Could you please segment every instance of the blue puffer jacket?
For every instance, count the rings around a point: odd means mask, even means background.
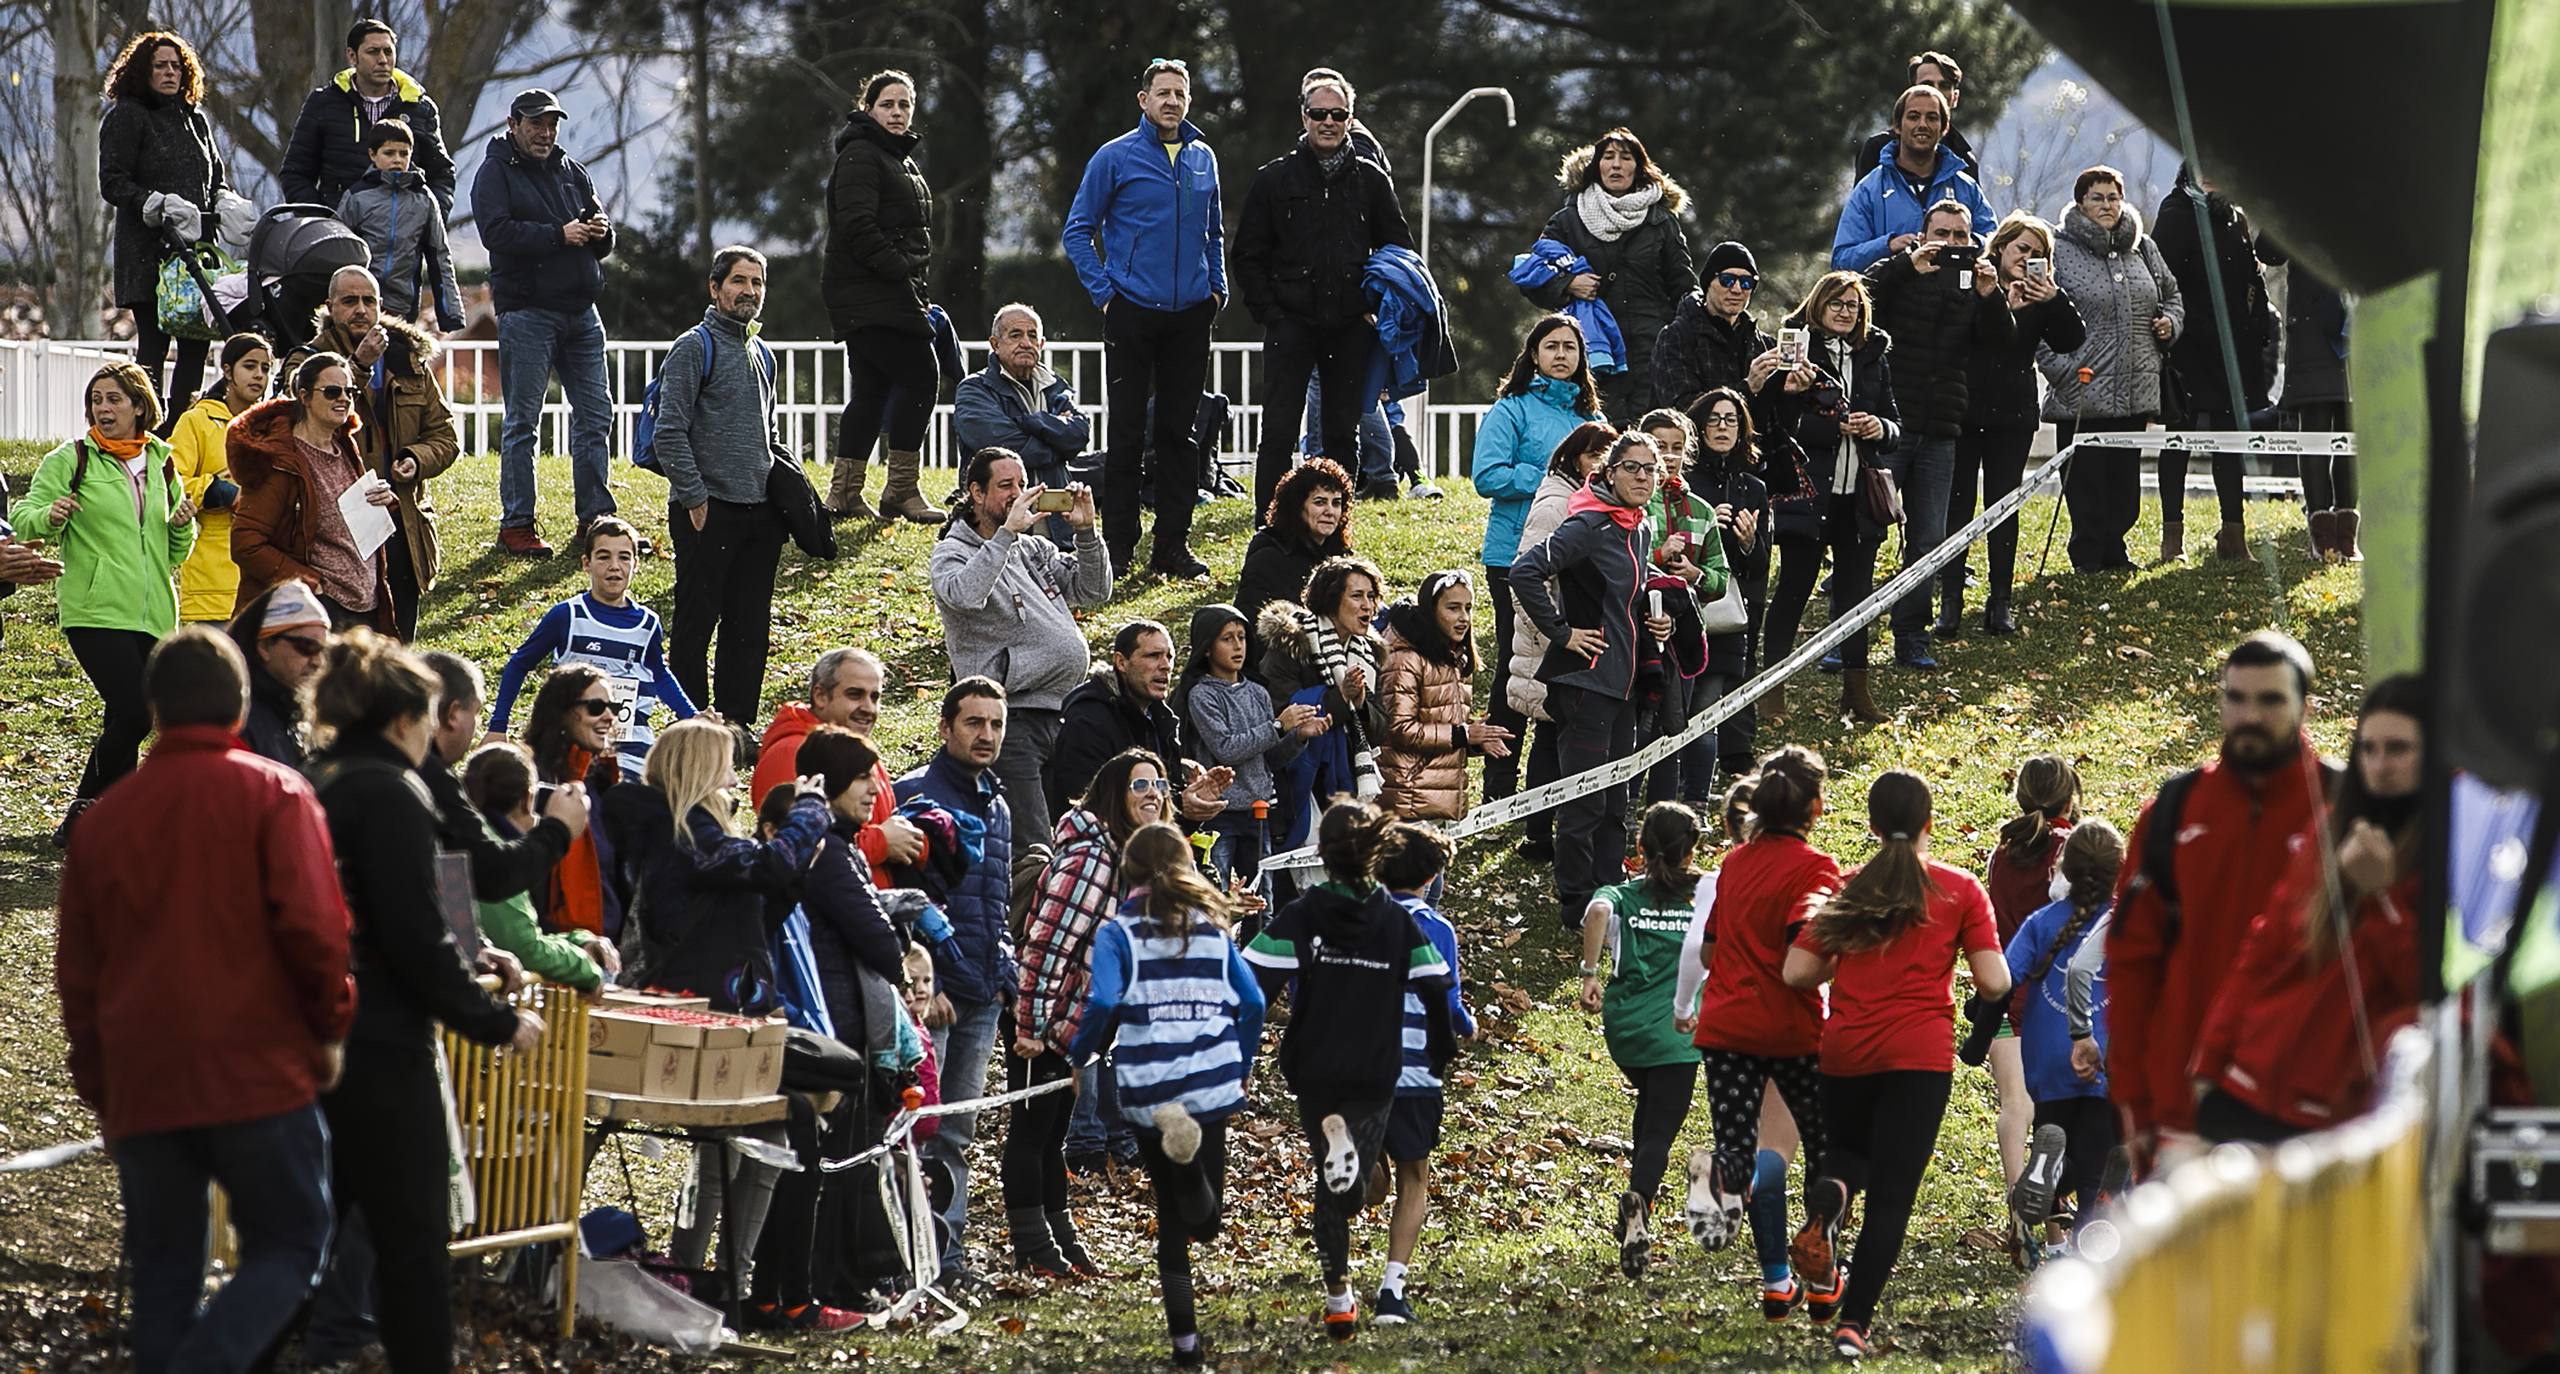
[[[1486,567],[1508,568],[1515,558],[1528,511],[1556,446],[1583,421],[1601,418],[1595,399],[1591,414],[1577,412],[1580,390],[1572,381],[1537,374],[1526,394],[1499,397],[1478,426],[1471,455],[1472,481],[1478,493],[1492,500],[1481,556]]]
[[[1910,182],[1894,163],[1900,147],[1897,139],[1884,145],[1877,162],[1853,188],[1837,222],[1831,264],[1835,270],[1862,271],[1888,255],[1888,244],[1895,235],[1921,233],[1928,206],[1952,197],[1970,209],[1976,239],[1987,241],[1997,224],[1976,181],[1965,169],[1965,160],[1942,145],[1937,151],[1937,160],[1926,195],[1915,200],[1910,193]]]
[[[1380,348],[1386,370],[1385,389],[1393,402],[1421,393],[1431,379],[1455,373],[1457,362],[1446,321],[1445,302],[1426,266],[1412,249],[1390,244],[1371,253],[1363,280],[1374,304]]]
[[[1063,247],[1097,309],[1116,296],[1153,311],[1181,311],[1228,293],[1217,160],[1198,128],[1186,120],[1179,128],[1180,157],[1169,160],[1155,126],[1142,117],[1136,129],[1101,146],[1089,161],[1063,226]]]
[[[898,779],[893,792],[900,805],[921,796],[950,811],[980,818],[986,827],[981,859],[951,891],[946,910],[953,936],[932,949],[939,989],[964,1009],[994,1003],[1008,994],[1018,974],[1009,923],[1011,857],[1011,813],[992,770],[973,777],[942,750],[926,765]]]
[[[563,226],[601,207],[586,168],[556,148],[549,159],[538,163],[524,155],[503,130],[490,139],[471,191],[471,208],[487,255],[493,308],[501,313],[525,307],[569,313],[582,312],[595,303],[602,287],[601,260],[613,252],[615,231],[580,247],[562,241]]]

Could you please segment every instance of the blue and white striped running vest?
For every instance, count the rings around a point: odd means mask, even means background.
[[[1215,1121],[1232,1114],[1243,1105],[1247,1060],[1238,1025],[1240,997],[1228,979],[1232,946],[1227,936],[1213,928],[1197,930],[1186,940],[1162,934],[1134,903],[1113,918],[1129,941],[1134,967],[1118,1011],[1114,1058],[1121,1113],[1134,1123],[1150,1126],[1157,1106],[1178,1101],[1197,1121]]]
[[[1399,1097],[1436,1095],[1443,1091],[1443,1082],[1432,1068],[1429,1050],[1429,1020],[1423,997],[1408,981],[1403,997],[1401,1065],[1395,1091]],[[1412,914],[1427,939],[1431,937],[1431,922],[1448,923],[1419,898],[1398,895],[1395,900]],[[1446,997],[1446,992],[1435,992],[1430,995]]]
[[[655,738],[650,722],[655,686],[654,674],[647,664],[649,649],[660,633],[661,621],[651,609],[634,604],[641,617],[638,624],[628,629],[610,625],[589,613],[586,595],[570,599],[566,650],[558,655],[558,662],[591,664],[604,672],[617,706],[618,750],[622,771],[627,779],[638,780]]]

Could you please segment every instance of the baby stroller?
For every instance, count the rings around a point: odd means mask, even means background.
[[[315,333],[314,316],[326,300],[330,278],[344,266],[370,266],[370,250],[363,238],[334,217],[325,206],[290,202],[264,210],[250,236],[246,260],[247,294],[231,312],[232,328],[265,334],[280,355],[308,343]]]

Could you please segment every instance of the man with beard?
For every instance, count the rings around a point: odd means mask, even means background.
[[[2111,1095],[2123,1113],[2134,1158],[2144,1171],[2174,1163],[2199,1148],[2189,1067],[2204,1020],[2240,954],[2247,931],[2305,844],[2332,775],[2303,732],[2313,666],[2306,649],[2285,634],[2261,630],[2228,654],[2221,673],[2221,746],[2218,758],[2168,781],[2134,826],[2104,948],[2111,1034],[2106,1056]],[[2074,1060],[2093,1070],[2097,1048],[2075,1042]],[[2176,827],[2164,841],[2151,838],[2159,826]]]
[[[1232,769],[1203,769],[1181,756],[1179,720],[1167,700],[1173,680],[1175,653],[1169,631],[1156,621],[1138,620],[1122,625],[1115,635],[1108,665],[1096,665],[1085,682],[1067,695],[1061,713],[1056,746],[1045,777],[1050,814],[1061,817],[1074,808],[1104,761],[1129,748],[1154,751],[1169,776],[1186,775],[1187,786],[1179,800],[1182,817],[1193,822],[1207,819],[1224,809],[1224,790],[1232,780]]]

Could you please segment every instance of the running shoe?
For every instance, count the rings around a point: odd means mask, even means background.
[[[1773,1324],[1787,1322],[1797,1307],[1805,1302],[1808,1290],[1803,1283],[1791,1276],[1780,1284],[1765,1284],[1761,1298],[1765,1320]]]
[[[1345,1193],[1362,1183],[1358,1155],[1345,1118],[1338,1112],[1324,1117],[1319,1125],[1325,1146],[1320,1161],[1322,1180],[1330,1192]]]
[[[1736,1238],[1742,1226],[1748,1189],[1737,1190],[1726,1185],[1724,1171],[1710,1148],[1700,1147],[1690,1154],[1687,1167],[1688,1181],[1686,1211],[1689,1228],[1701,1247],[1711,1252],[1723,1250]]]
[[[868,1320],[865,1313],[826,1306],[815,1301],[788,1306],[767,1300],[751,1304],[743,1315],[750,1329],[762,1331],[837,1334],[862,1326]]]
[[[2066,1134],[2059,1125],[2049,1124],[2037,1128],[2031,1137],[2027,1157],[2017,1182],[2012,1187],[2008,1198],[2015,1244],[2014,1257],[2019,1268],[2032,1271],[2042,1259],[2041,1228],[2052,1212],[2067,1147]]]
[[[1414,1323],[1415,1317],[1410,1301],[1400,1293],[1392,1293],[1382,1289],[1374,1295],[1371,1321],[1374,1326],[1403,1326]]]
[[[1642,1281],[1649,1265],[1650,1253],[1650,1240],[1647,1222],[1649,1209],[1643,1196],[1634,1190],[1626,1190],[1620,1198],[1616,1231],[1620,1247],[1620,1267],[1630,1281]]]
[[[1828,1322],[1837,1308],[1844,1282],[1843,1268],[1836,1259],[1838,1234],[1847,1199],[1845,1184],[1827,1177],[1816,1180],[1808,1192],[1806,1220],[1790,1244],[1790,1258],[1800,1282],[1806,1287],[1808,1314],[1817,1323]]]
[[[1851,1323],[1843,1323],[1833,1331],[1833,1343],[1836,1356],[1840,1360],[1854,1363],[1863,1360],[1870,1352],[1869,1340],[1863,1326]]]
[[[1328,1305],[1322,1312],[1322,1319],[1327,1335],[1336,1342],[1348,1342],[1356,1335],[1359,1319],[1356,1297],[1344,1310],[1336,1312]]]

